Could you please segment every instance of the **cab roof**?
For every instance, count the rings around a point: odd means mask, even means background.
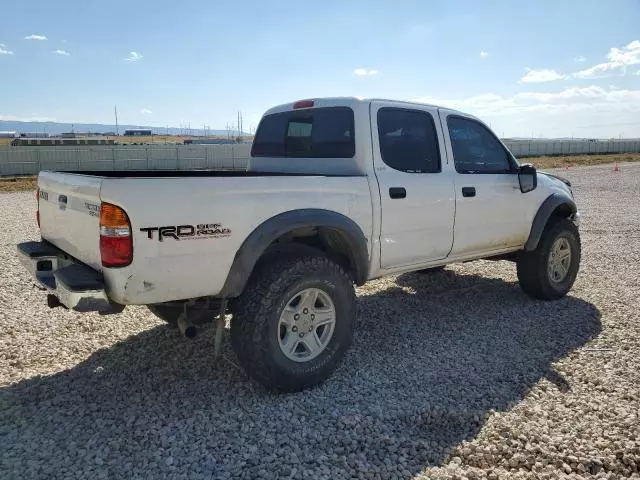
[[[451,108],[427,103],[394,99],[376,98],[352,97],[345,96],[343,97],[322,97],[303,99],[296,101],[275,106],[266,111],[264,115],[292,110],[296,108],[326,107],[335,106],[346,106],[354,108],[364,104],[368,105],[372,102],[377,102],[388,103],[396,105],[427,106],[434,108],[447,110],[463,116],[475,118],[471,115]],[[297,103],[301,106],[296,106]],[[314,102],[311,104],[308,102]]]

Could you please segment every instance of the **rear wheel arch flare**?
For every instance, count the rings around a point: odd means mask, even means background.
[[[282,213],[272,217],[261,224],[246,238],[236,254],[222,290],[217,296],[222,297],[236,297],[242,292],[257,262],[268,248],[277,242],[286,241],[288,237],[295,240],[318,237],[324,247],[329,249],[329,253],[334,252],[342,253],[348,258],[350,270],[356,284],[360,285],[365,282],[368,274],[369,262],[367,239],[362,230],[353,220],[338,212],[321,209],[300,209]]]

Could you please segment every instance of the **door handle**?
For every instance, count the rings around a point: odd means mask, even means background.
[[[463,197],[475,197],[476,193],[475,187],[462,187],[462,193]]]
[[[403,187],[392,187],[390,188],[389,189],[389,194],[390,198],[395,199],[399,199],[406,198],[406,189]]]

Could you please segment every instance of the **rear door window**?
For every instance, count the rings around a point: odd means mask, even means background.
[[[264,116],[260,123],[253,143],[251,155],[257,157],[289,157],[312,158],[352,158],[355,153],[354,126],[354,117],[353,110],[347,107],[321,107],[302,110],[277,113]]]
[[[406,109],[385,107],[378,110],[378,130],[381,155],[385,164],[396,170],[409,173],[436,173],[441,171],[441,166],[437,132],[433,118],[429,113],[423,111]]]

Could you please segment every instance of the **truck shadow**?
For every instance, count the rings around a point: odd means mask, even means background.
[[[183,340],[175,331],[162,325],[96,352],[71,369],[50,376],[30,378],[0,390],[0,432],[5,450],[0,459],[19,478],[53,478],[65,472],[51,471],[51,455],[64,460],[73,476],[94,478],[100,469],[109,477],[148,476],[148,467],[155,463],[169,477],[178,473],[190,478],[203,471],[217,479],[225,471],[242,478],[256,478],[263,469],[273,478],[299,477],[302,470],[316,470],[315,478],[338,478],[350,468],[360,475],[393,473],[407,479],[427,467],[445,463],[456,445],[475,437],[492,411],[506,411],[518,403],[536,383],[562,392],[572,387],[551,365],[601,332],[600,313],[592,304],[571,296],[555,302],[530,301],[514,283],[471,275],[457,275],[447,270],[431,275],[408,274],[377,285],[376,294],[368,294],[366,286],[359,290],[357,334],[352,348],[337,372],[323,385],[310,391],[283,396],[266,393],[252,384],[232,363],[235,359],[227,341],[224,361],[213,363],[213,332],[209,329],[192,341]]]

